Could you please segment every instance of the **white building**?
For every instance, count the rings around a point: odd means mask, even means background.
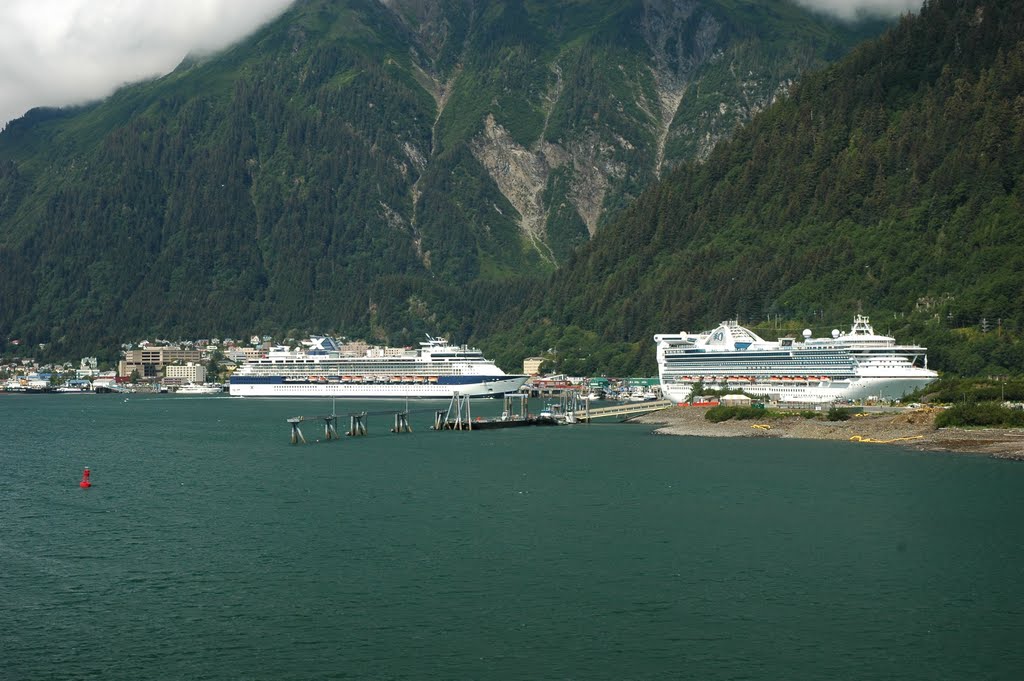
[[[167,365],[165,368],[165,383],[184,383],[201,384],[206,381],[206,367],[200,364],[191,363],[187,363],[183,365]]]
[[[750,407],[752,403],[751,398],[745,395],[739,394],[728,394],[723,396],[719,399],[720,405],[725,406]]]

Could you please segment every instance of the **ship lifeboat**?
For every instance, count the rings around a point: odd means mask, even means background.
[[[346,375],[341,377],[342,382],[347,383],[352,381],[352,377]]]
[[[429,376],[426,380],[430,383],[437,383],[438,381],[438,377],[436,376]]]

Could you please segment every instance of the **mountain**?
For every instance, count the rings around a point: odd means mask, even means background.
[[[634,358],[623,369],[653,371],[652,334],[660,332],[696,331],[736,317],[776,338],[779,322],[791,333],[816,323],[818,333],[848,323],[856,312],[871,313],[877,329],[929,345],[933,368],[969,375],[1024,372],[1024,297],[1021,293],[1024,245],[1024,4],[1007,0],[931,0],[917,16],[907,16],[880,39],[862,45],[836,65],[805,77],[791,92],[714,150],[705,164],[684,163],[600,231],[547,285],[560,295],[537,299],[537,312],[523,324],[495,340],[510,346],[556,348],[562,368],[586,370],[594,364],[590,353],[616,346],[618,356]]]
[[[101,103],[77,109],[32,111],[0,132],[0,334],[61,352],[104,351],[137,336],[226,336],[328,330],[401,344],[428,330],[467,339],[534,289],[530,283],[553,272],[650,184],[689,161],[706,159],[719,142],[785,92],[804,73],[840,56],[880,25],[846,27],[785,2],[720,0],[553,0],[548,2],[456,0],[304,0],[252,37],[215,57],[190,59],[166,77],[124,88]]]

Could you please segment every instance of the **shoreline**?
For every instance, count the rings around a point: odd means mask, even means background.
[[[661,435],[709,437],[745,437],[856,441],[872,445],[888,445],[916,451],[948,452],[974,454],[1024,461],[1024,429],[979,428],[975,429],[949,428],[935,429],[935,411],[918,410],[892,414],[869,414],[853,417],[846,421],[825,421],[804,418],[796,414],[783,419],[735,420],[713,423],[705,419],[706,407],[670,407],[670,408],[634,417],[629,422],[658,426],[654,432]]]

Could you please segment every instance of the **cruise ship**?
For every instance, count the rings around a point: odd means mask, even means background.
[[[427,337],[418,349],[370,347],[361,356],[343,352],[334,338],[316,335],[296,348],[280,346],[271,349],[266,356],[246,362],[230,378],[229,395],[243,397],[450,398],[456,393],[465,396],[498,396],[518,390],[527,380],[527,375],[508,375],[474,348],[450,345],[444,338]]]
[[[679,402],[687,401],[696,383],[714,389],[730,389],[781,401],[806,402],[828,402],[871,398],[895,399],[927,385],[937,378],[937,373],[927,368],[926,348],[914,345],[898,345],[892,337],[876,334],[867,316],[857,315],[848,334],[833,330],[830,338],[812,338],[811,330],[804,330],[802,340],[790,337],[768,342],[735,321],[726,321],[710,332],[654,335],[662,389],[667,398]]]

